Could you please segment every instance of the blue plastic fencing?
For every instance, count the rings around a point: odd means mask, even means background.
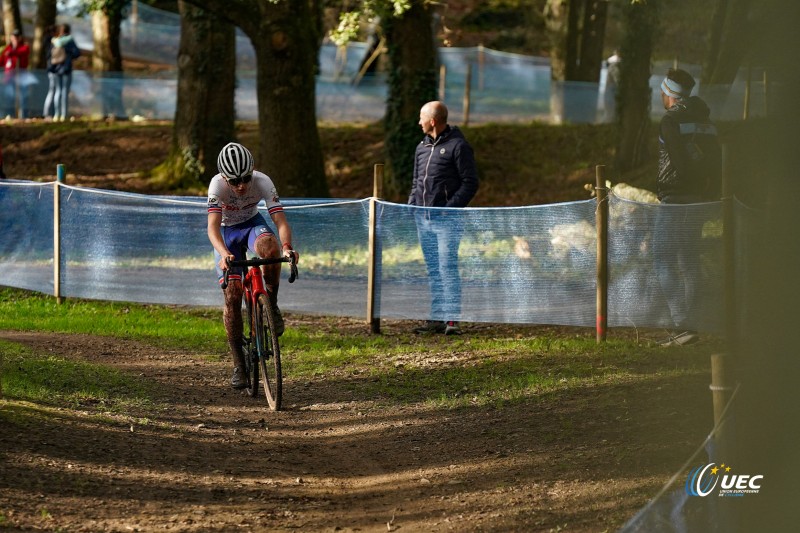
[[[439,63],[445,67],[444,100],[448,103],[453,123],[463,123],[466,116],[463,106],[467,72],[471,69],[469,123],[544,121],[582,123],[601,123],[613,120],[613,89],[606,82],[606,68],[602,69],[599,83],[571,82],[551,83],[549,58],[508,53],[479,47],[439,49]],[[122,57],[171,66],[160,74],[98,74],[86,71],[75,71],[72,89],[71,113],[78,116],[119,116],[170,120],[174,118],[176,95],[176,64],[180,33],[180,20],[177,14],[159,10],[138,1],[136,11],[125,19],[121,29]],[[366,43],[352,43],[342,50],[327,41],[321,46],[316,90],[318,119],[333,122],[374,122],[384,116],[387,91],[385,75],[380,73],[355,83],[360,65],[368,50]],[[698,86],[697,92],[709,102],[714,120],[741,119],[749,80],[749,116],[763,116],[766,111],[766,86],[763,69],[743,70],[731,86]],[[237,34],[237,78],[236,113],[239,120],[257,120],[257,100],[255,86],[255,52],[249,40],[240,30]],[[91,26],[87,17],[78,15],[77,9],[61,6],[59,22],[70,22],[77,44],[84,50],[93,50]],[[47,88],[47,78],[45,72],[31,71],[24,84],[29,92],[26,116],[40,116]],[[672,62],[654,62],[650,85],[652,90],[651,111],[653,118],[664,114],[658,87]],[[37,4],[32,0],[24,0],[22,11],[32,17]],[[701,69],[698,65],[680,65],[699,77]],[[118,101],[109,102],[105,94],[121,95]]]
[[[596,250],[595,204],[594,200],[547,205],[505,208],[436,209],[378,202],[377,233],[379,258],[377,317],[424,319],[455,319],[471,322],[528,323],[595,326]],[[216,306],[222,302],[214,273],[212,251],[206,235],[207,213],[203,197],[160,197],[60,185],[61,296],[125,301]],[[694,329],[719,332],[722,328],[721,204],[717,203],[671,206],[629,201],[610,195],[609,248],[609,326],[673,327],[677,311]],[[293,199],[285,201],[287,216],[293,228],[295,245],[302,255],[299,282],[281,287],[281,307],[294,312],[357,317],[366,317],[368,272],[369,200],[319,200]],[[0,181],[0,223],[6,230],[0,234],[0,284],[54,294],[54,183]],[[457,317],[432,316],[428,276],[417,232],[419,216],[445,217],[460,229],[459,276],[462,287],[462,310]],[[669,280],[677,270],[696,277],[692,295]]]

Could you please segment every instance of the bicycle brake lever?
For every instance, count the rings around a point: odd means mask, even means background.
[[[230,265],[229,268],[225,270],[224,271],[224,275],[223,280],[221,285],[221,289],[224,290],[227,288],[229,279]],[[231,261],[227,260],[225,261],[228,263]]]

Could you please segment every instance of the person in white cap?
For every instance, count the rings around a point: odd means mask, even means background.
[[[657,196],[662,204],[690,204],[718,200],[721,181],[721,151],[716,128],[710,117],[710,110],[702,99],[691,94],[696,82],[687,71],[671,68],[661,85],[662,102],[667,111],[661,120],[659,132],[659,164],[656,182]],[[697,319],[691,315],[695,307],[696,289],[701,275],[697,244],[701,242],[704,219],[695,211],[660,208],[656,216],[653,251],[656,272],[669,308],[674,327],[663,345],[684,345],[696,342],[699,338],[692,324]]]

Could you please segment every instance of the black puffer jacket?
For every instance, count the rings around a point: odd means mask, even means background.
[[[721,150],[717,136],[717,130],[709,117],[710,111],[705,102],[698,97],[692,97],[674,104],[663,117],[660,124],[659,147],[659,166],[657,180],[657,193],[659,199],[669,202],[686,203],[719,199],[719,191],[721,179]]]
[[[473,151],[460,130],[456,127],[448,127],[435,139],[427,135],[416,148],[413,181],[408,203],[412,205],[431,207],[466,207],[478,190],[479,181]]]

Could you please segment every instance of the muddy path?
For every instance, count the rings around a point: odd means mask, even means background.
[[[9,530],[114,531],[198,531],[221,530],[272,531],[604,531],[617,529],[658,490],[703,436],[708,420],[683,407],[697,389],[708,387],[705,375],[640,385],[616,385],[497,407],[443,409],[421,404],[403,404],[360,395],[351,383],[365,377],[344,374],[311,380],[285,379],[284,412],[268,412],[264,399],[254,400],[228,387],[229,364],[130,341],[83,335],[0,332],[1,338],[47,354],[106,364],[158,384],[157,402],[123,414],[101,414],[100,406],[50,407],[0,398],[0,518]]]

